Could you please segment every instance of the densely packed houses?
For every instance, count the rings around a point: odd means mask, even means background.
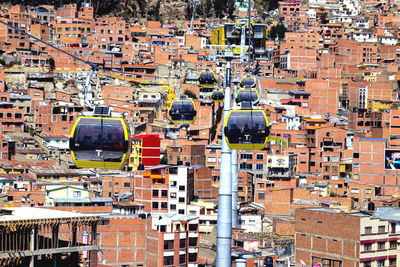
[[[204,266],[213,262],[215,255],[215,233],[221,160],[221,145],[223,121],[223,104],[210,101],[210,92],[197,85],[200,70],[214,71],[218,88],[224,88],[225,65],[210,60],[210,44],[225,44],[222,35],[234,22],[227,19],[211,23],[203,19],[194,20],[193,31],[189,31],[191,21],[183,21],[181,26],[154,21],[133,25],[118,17],[95,17],[93,5],[85,2],[78,8],[77,4],[54,6],[1,6],[0,20],[47,43],[41,42],[0,23],[0,204],[4,207],[39,207],[64,211],[99,214],[86,219],[99,226],[90,229],[76,228],[71,242],[86,244],[90,254],[77,248],[67,256],[61,246],[44,247],[51,235],[61,243],[69,229],[52,225],[52,231],[37,238],[39,252],[18,259],[3,255],[14,248],[0,246],[2,264],[28,263],[41,264],[50,260],[90,262],[90,266]],[[232,260],[245,259],[249,265],[290,262],[300,265],[328,264],[324,266],[397,266],[398,217],[394,208],[399,208],[400,130],[399,82],[400,56],[399,29],[400,19],[397,1],[323,0],[282,0],[275,11],[265,12],[252,8],[258,30],[255,51],[262,93],[260,105],[269,117],[270,137],[265,148],[258,150],[239,150],[238,155],[239,182],[238,189],[239,228],[234,229]],[[93,98],[124,115],[130,132],[128,157],[123,170],[75,169],[69,151],[69,139],[74,122],[86,107],[81,94],[91,67],[88,61],[99,66],[90,82],[94,92]],[[186,93],[194,98],[197,114],[194,123],[188,126],[170,124],[168,117],[168,105],[172,98]],[[243,65],[233,64],[233,78],[240,78],[246,73]],[[247,15],[241,4],[237,2],[235,16]],[[354,231],[349,232],[338,225],[338,221],[351,225]],[[79,61],[55,48],[63,50],[83,60]]]

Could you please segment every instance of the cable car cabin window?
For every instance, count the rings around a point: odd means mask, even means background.
[[[269,131],[266,119],[263,111],[248,110],[246,111],[231,111],[228,120],[225,130],[225,134],[228,140],[228,144],[232,149],[255,149],[256,146],[258,149],[265,144]],[[242,144],[249,144],[242,147],[236,146]],[[232,147],[236,145],[235,148]]]
[[[254,102],[258,97],[258,92],[255,90],[239,90],[237,95],[236,100],[237,103],[246,102]]]
[[[242,80],[240,82],[240,87],[245,88],[254,88],[256,85],[256,80],[253,78],[242,78]]]
[[[201,73],[200,74],[198,80],[199,85],[206,86],[212,86],[216,83],[216,79],[215,78],[214,73],[210,72],[203,72]]]
[[[123,124],[122,120],[117,120],[98,118],[81,118],[76,127],[73,138],[74,146],[76,146],[72,149],[75,153],[76,160],[89,161],[100,161],[117,162],[122,161],[123,156],[127,150],[127,146]],[[100,151],[104,151],[101,156],[95,156],[97,155],[96,151]]]
[[[214,90],[212,93],[211,97],[213,101],[217,102],[219,101],[223,101],[224,99],[224,92],[221,90]]]
[[[172,105],[169,114],[171,118],[172,121],[193,121],[195,117],[196,113],[194,106],[192,101],[181,101],[177,100],[172,103]]]

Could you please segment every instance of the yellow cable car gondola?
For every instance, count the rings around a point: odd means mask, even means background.
[[[224,127],[225,138],[230,149],[247,149],[251,150],[256,149],[261,149],[265,148],[267,141],[269,133],[269,126],[267,117],[264,110],[256,109],[241,109],[239,110],[233,110],[229,111]]]
[[[242,88],[255,88],[256,86],[256,79],[254,77],[248,76],[244,76],[246,77],[242,77],[240,81],[239,87]]]
[[[211,98],[213,102],[223,102],[224,100],[224,90],[220,89],[215,89],[217,90],[212,91]]]
[[[252,103],[258,99],[259,95],[259,94],[258,90],[254,89],[239,89],[237,93],[236,94],[236,103],[238,104],[244,102],[252,102]]]
[[[198,85],[201,87],[214,87],[217,81],[214,72],[210,71],[201,71],[198,78]]]
[[[123,118],[106,117],[102,116],[97,117],[93,116],[80,116],[78,118],[73,126],[70,139],[70,149],[72,158],[77,168],[90,168],[113,169],[122,169],[128,150],[128,144],[129,136],[126,124]]]
[[[187,98],[187,97],[183,95],[179,97],[181,98],[175,99],[173,100],[170,107],[168,112],[171,122],[175,124],[191,124],[195,121],[196,115],[196,107],[194,102],[191,98]]]

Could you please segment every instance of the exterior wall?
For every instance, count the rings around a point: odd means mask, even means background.
[[[322,211],[310,209],[297,209],[295,216],[295,248],[296,246],[295,258],[296,264],[300,264],[300,260],[304,261],[307,265],[313,265],[322,261],[320,258],[333,259],[341,262],[342,266],[352,266],[356,267],[360,266],[359,262],[360,244],[360,216],[339,213],[323,210]],[[333,266],[339,266],[337,263]]]
[[[171,213],[186,214],[187,210],[187,205],[193,200],[194,192],[194,172],[193,168],[191,168],[180,166],[182,167],[170,167],[169,172],[170,175],[168,203],[169,204],[168,211]]]
[[[354,140],[353,161],[353,180],[381,187],[380,194],[385,195],[391,195],[396,194],[396,191],[400,188],[396,177],[397,175],[396,170],[385,170],[385,150],[387,139],[371,138],[360,138],[356,137]]]
[[[360,261],[363,265],[361,266],[368,266],[369,263],[372,266],[396,266],[397,252],[397,242],[399,235],[396,231],[391,231],[391,224],[387,221],[378,219],[362,218],[360,224],[361,231],[360,250]]]
[[[112,215],[102,217],[102,220],[97,227],[97,240],[100,250],[97,255],[99,267],[128,265],[131,266],[138,266],[140,263],[143,266],[158,266],[156,265],[151,265],[151,263],[157,262],[157,254],[151,253],[154,243],[153,239],[148,237],[158,238],[157,237],[156,231],[151,229],[151,217],[147,219],[138,218],[138,217]]]

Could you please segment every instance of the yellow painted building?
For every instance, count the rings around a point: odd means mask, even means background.
[[[368,99],[367,106],[367,110],[370,112],[378,112],[382,109],[391,109],[393,105],[393,101],[374,99]]]
[[[33,174],[38,182],[38,180],[47,181],[79,181],[80,179],[79,173],[73,170],[56,170],[43,170],[39,169],[41,170],[30,170],[29,173]]]
[[[132,139],[131,146],[131,151],[129,159],[129,168],[132,168],[132,171],[134,171],[138,170],[138,167],[141,162],[142,164],[142,139]]]

